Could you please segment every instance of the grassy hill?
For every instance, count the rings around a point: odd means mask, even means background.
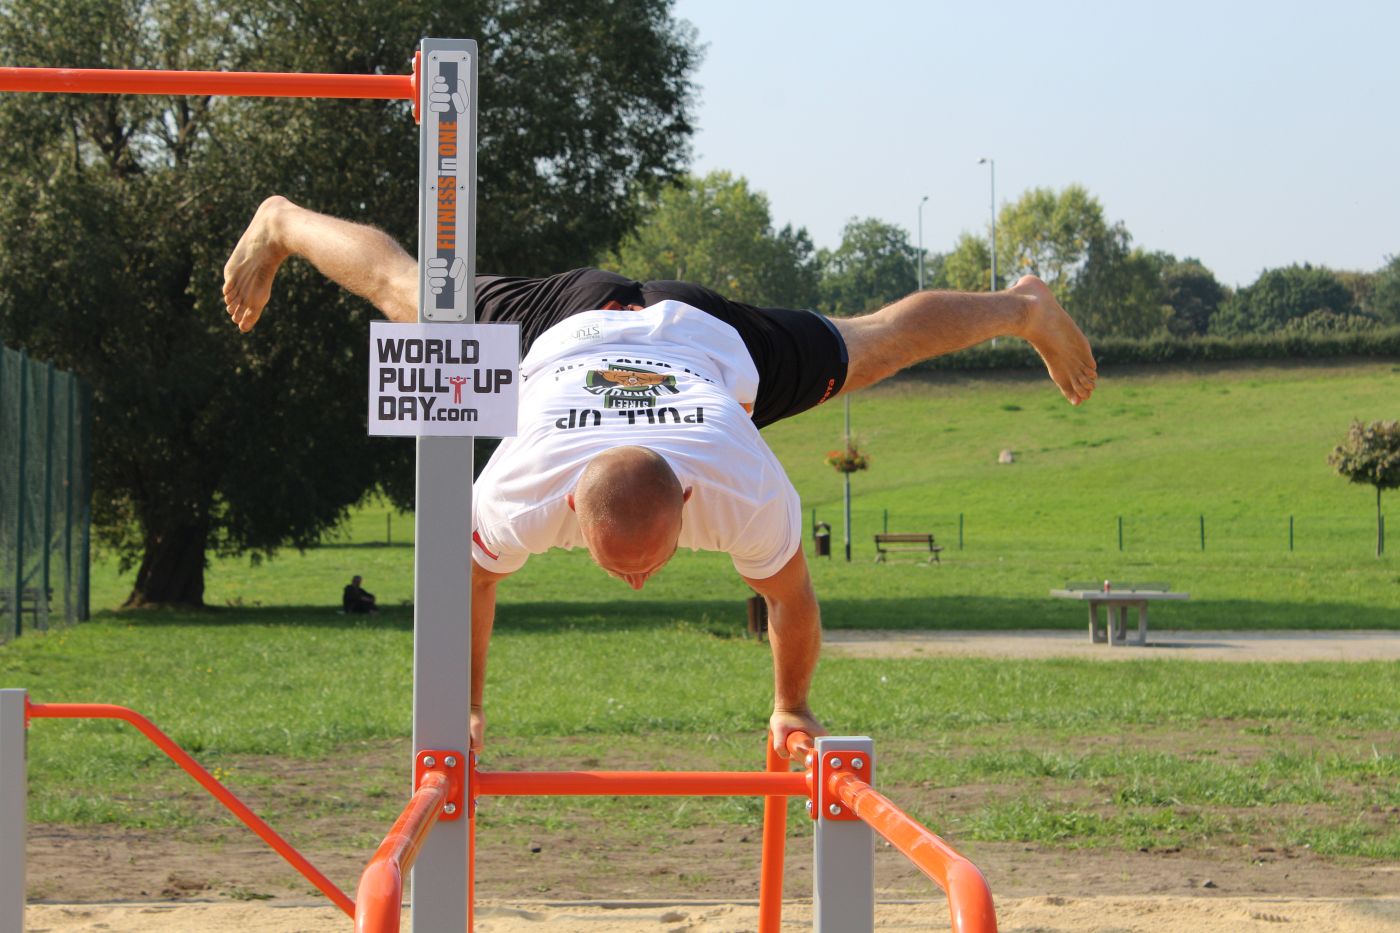
[[[767,429],[764,435],[790,472],[809,516],[832,524],[835,559],[812,561],[828,625],[836,627],[1060,627],[1080,624],[1082,607],[1048,599],[1047,591],[1071,579],[1163,580],[1192,593],[1192,602],[1156,612],[1161,624],[1186,628],[1275,627],[1400,627],[1400,530],[1392,530],[1390,554],[1375,557],[1374,491],[1334,476],[1325,460],[1351,420],[1400,417],[1400,365],[1367,363],[1354,365],[1222,366],[1205,369],[1161,368],[1107,372],[1091,402],[1074,409],[1042,377],[949,374],[894,382],[852,397],[852,426],[873,459],[871,470],[853,476],[853,563],[842,556],[842,481],[822,457],[842,442],[843,406],[835,402]],[[315,552],[286,554],[256,570],[244,560],[216,561],[209,574],[209,601],[216,605],[334,604],[351,573],[362,573],[383,604],[400,604],[411,597],[412,519],[373,504],[355,513],[342,535]],[[559,554],[531,563],[502,597],[528,615],[556,600],[578,603],[586,616],[650,617],[661,611],[729,626],[742,617],[743,587],[720,554],[682,555],[638,597],[607,581],[582,554]],[[932,531],[946,547],[943,566],[874,565],[871,535],[887,523],[890,531]],[[95,572],[94,609],[117,604],[127,585],[107,564]],[[1016,453],[1011,466],[996,462],[1003,448]]]

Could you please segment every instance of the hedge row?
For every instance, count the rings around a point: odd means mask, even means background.
[[[1368,331],[1330,334],[1272,334],[1231,338],[1213,337],[1182,338],[1166,336],[1143,339],[1110,337],[1091,339],[1095,356],[1101,366],[1148,364],[1317,359],[1352,357],[1400,360],[1400,326]],[[970,370],[1026,368],[1043,366],[1038,356],[1027,342],[1004,338],[994,347],[988,343],[919,364],[915,370]]]

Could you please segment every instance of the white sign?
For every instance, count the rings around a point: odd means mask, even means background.
[[[519,326],[514,324],[405,324],[377,321],[371,323],[369,380],[369,434],[380,436],[464,436],[507,437],[516,435],[519,377]]]

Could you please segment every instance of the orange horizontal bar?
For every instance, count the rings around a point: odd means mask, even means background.
[[[436,823],[450,790],[450,779],[445,772],[436,771],[426,773],[421,784],[395,822],[361,876],[356,894],[355,933],[398,933],[401,919],[404,875],[409,871],[430,831]]]
[[[88,718],[119,719],[131,724],[156,745],[278,853],[350,917],[354,917],[355,904],[304,857],[147,718],[125,707],[107,704],[27,704],[26,719],[41,718]]]
[[[976,866],[949,846],[946,842],[911,818],[886,797],[848,772],[836,772],[827,785],[833,793],[862,820],[899,850],[947,893],[953,933],[996,933],[997,925],[991,893],[985,878]]]
[[[412,75],[372,75],[89,69],[0,67],[0,91],[148,95],[209,95],[278,97],[388,99],[416,99]]]
[[[572,772],[477,772],[474,791],[477,796],[606,795],[637,796],[808,796],[806,777],[801,773],[749,772]]]

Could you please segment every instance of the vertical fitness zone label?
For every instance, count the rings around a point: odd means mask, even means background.
[[[422,316],[431,321],[470,321],[473,293],[471,278],[472,226],[470,214],[472,169],[474,69],[468,52],[441,49],[430,52],[424,62],[422,115],[425,130],[421,158],[421,182],[427,195],[420,220],[420,251],[424,261],[419,283],[423,295]]]
[[[369,434],[377,436],[466,436],[507,437],[516,435],[519,379],[518,324],[398,324],[380,321],[371,323],[369,381]]]

